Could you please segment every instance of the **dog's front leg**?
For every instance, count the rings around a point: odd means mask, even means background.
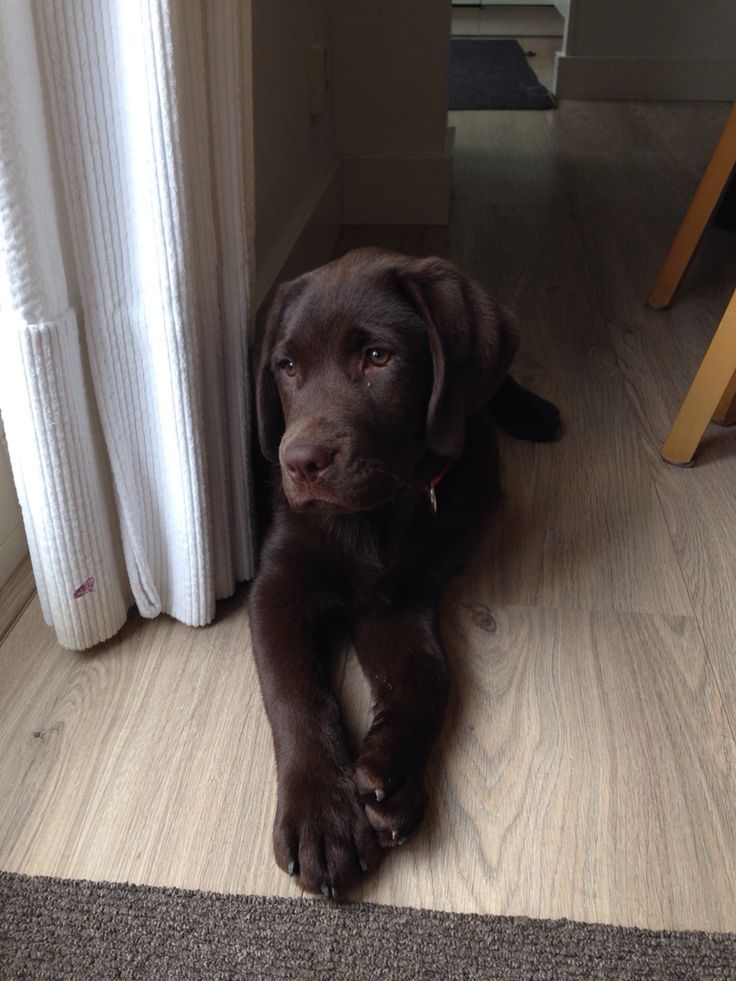
[[[399,611],[381,612],[363,616],[355,627],[356,653],[372,690],[374,719],[363,743],[354,771],[356,783],[364,801],[367,815],[383,846],[401,844],[420,822],[424,811],[424,774],[430,751],[441,726],[449,692],[449,684],[444,655],[436,626],[434,608],[428,606]]]
[[[278,563],[276,571],[261,573],[254,584],[250,604],[253,646],[265,706],[272,730],[278,777],[278,801],[273,834],[274,853],[280,868],[297,877],[304,889],[334,897],[346,890],[360,873],[375,864],[381,849],[357,796],[339,706],[328,684],[327,652],[320,645],[319,596],[315,597],[308,583],[293,574],[293,563]],[[289,569],[289,574],[279,574],[278,567]]]

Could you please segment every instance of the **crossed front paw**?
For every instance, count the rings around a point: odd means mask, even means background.
[[[369,821],[383,848],[402,845],[421,823],[425,807],[424,782],[424,755],[417,748],[402,727],[384,715],[378,715],[365,739],[354,768],[354,778]]]
[[[333,899],[342,896],[360,877],[377,863],[381,852],[377,836],[360,801],[348,767],[321,764],[286,774],[279,778],[278,802],[273,835],[274,850],[277,864],[307,890]]]

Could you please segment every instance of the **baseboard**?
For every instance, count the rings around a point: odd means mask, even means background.
[[[19,522],[0,545],[0,587],[4,584],[27,554],[28,550],[22,523]]]
[[[553,88],[558,99],[601,100],[731,101],[736,99],[736,60],[719,60],[652,58],[609,58],[582,56],[568,56],[558,52],[556,58]]]
[[[452,165],[454,130],[450,129],[447,134],[445,148],[441,154],[434,156],[408,157],[377,157],[365,158],[351,157],[343,159],[343,216],[346,224],[396,224],[443,225],[449,223],[452,182]]]
[[[6,582],[0,588],[0,643],[13,626],[35,593],[35,583],[29,556],[27,554],[17,566]]]
[[[0,420],[0,587],[7,581],[28,551],[23,526],[21,511],[18,503],[4,430]]]

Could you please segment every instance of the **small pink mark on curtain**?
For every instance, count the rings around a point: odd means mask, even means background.
[[[95,578],[91,576],[83,582],[80,586],[75,589],[73,594],[75,598],[80,598],[94,590],[95,584]]]

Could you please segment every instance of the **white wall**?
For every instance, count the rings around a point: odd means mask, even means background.
[[[448,220],[451,183],[451,155],[447,132],[447,78],[451,4],[443,0],[252,0],[252,72],[254,97],[256,302],[260,302],[284,265],[299,266],[290,255],[295,248],[318,265],[342,222],[439,223]],[[325,40],[330,51],[327,110],[319,116],[309,116],[305,78],[306,45]],[[300,240],[305,227],[311,235],[307,247]]]
[[[451,7],[444,0],[332,0],[334,55],[336,135],[338,152],[348,156],[371,157],[385,155],[408,156],[440,154],[444,149],[446,125],[449,44]]]
[[[444,224],[449,220],[452,145],[447,130],[447,91],[451,5],[445,0],[331,0],[333,48],[336,149],[343,159],[344,220],[348,223]]]
[[[252,0],[252,58],[255,209],[256,298],[260,300],[284,261],[319,200],[337,162],[332,108],[329,98],[326,111],[318,116],[310,116],[306,89],[306,47],[313,42],[330,42],[329,0]]]
[[[572,0],[564,54],[558,58],[556,86],[557,95],[562,98],[683,99],[736,99],[736,2],[732,0]]]
[[[573,5],[574,27],[567,54],[638,57],[705,58],[720,60],[733,58],[736,42],[736,3],[732,0],[618,0],[578,0]]]

